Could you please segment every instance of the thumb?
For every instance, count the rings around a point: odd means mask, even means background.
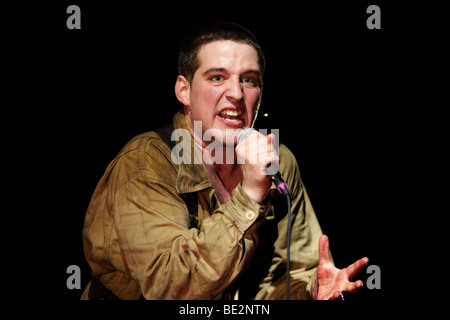
[[[327,236],[326,235],[322,235],[319,240],[319,265],[322,265],[331,262],[330,252],[329,247],[329,240]]]

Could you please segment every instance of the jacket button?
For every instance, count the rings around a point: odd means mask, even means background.
[[[255,216],[255,213],[252,211],[247,211],[245,214],[245,215],[248,220],[252,220]]]

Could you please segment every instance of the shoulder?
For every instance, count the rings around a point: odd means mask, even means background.
[[[151,153],[155,151],[165,153],[170,152],[169,148],[155,131],[150,131],[138,135],[132,138],[120,151],[117,156],[118,157],[126,156],[129,152],[137,152],[141,151],[145,152],[149,152]]]
[[[116,157],[114,161],[116,174],[119,175],[122,181],[137,177],[144,178],[145,180],[161,182],[167,184],[172,184],[176,181],[177,167],[171,160],[171,151],[169,147],[154,130],[136,136],[129,141],[121,150]]]
[[[301,180],[300,172],[298,164],[296,158],[290,149],[284,144],[280,144],[278,153],[280,160],[279,170],[281,175],[290,188],[295,187],[302,188],[303,184]]]
[[[280,162],[280,172],[283,168],[283,170],[292,170],[298,167],[296,159],[294,155],[290,149],[285,145],[284,144],[280,144],[278,154],[279,154]]]

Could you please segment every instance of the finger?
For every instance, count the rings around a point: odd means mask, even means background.
[[[345,289],[342,291],[353,293],[355,293],[360,290],[363,286],[363,282],[360,280],[359,280],[355,282],[348,282],[346,285]]]
[[[273,141],[275,140],[275,136],[274,134],[270,134],[266,136],[265,136],[261,134],[257,139],[258,139],[258,141],[260,152],[274,152],[276,153],[274,148]]]
[[[367,265],[368,261],[369,261],[367,257],[365,257],[360,259],[346,268],[346,273],[347,277],[349,280],[353,278],[356,275]]]
[[[269,164],[273,163],[272,164],[278,167],[280,162],[279,158],[277,154],[273,152],[269,152],[271,153],[261,154],[260,153],[259,158],[261,162],[262,163]]]
[[[320,265],[331,262],[329,247],[329,240],[327,236],[326,235],[322,235],[319,240],[319,265]]]
[[[341,299],[341,291],[335,291],[332,296],[331,298],[332,300],[336,300]]]
[[[268,141],[271,143],[273,143],[275,141],[276,137],[275,135],[271,133],[272,134],[268,134],[267,137]]]
[[[265,166],[272,165],[276,167],[277,169],[279,166],[279,157],[273,145],[271,144],[270,139],[276,136],[272,135],[274,134],[270,134],[266,137],[269,139],[260,139],[259,142],[257,149],[259,162],[265,165]]]

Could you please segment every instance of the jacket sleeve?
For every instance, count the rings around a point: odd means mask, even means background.
[[[189,229],[189,218],[186,206],[173,186],[162,181],[160,176],[148,174],[135,176],[120,184],[115,190],[112,203],[116,228],[123,256],[127,263],[131,276],[139,282],[143,296],[147,299],[212,299],[227,287],[240,272],[246,260],[252,258],[247,253],[249,249],[243,236],[259,217],[267,212],[267,208],[249,199],[239,184],[235,189],[229,201],[221,206],[209,217],[203,220],[200,229]],[[121,168],[127,165],[123,162]]]
[[[280,173],[284,178],[290,189],[292,221],[290,253],[290,285],[291,299],[307,299],[311,297],[311,287],[315,287],[315,272],[319,263],[318,246],[318,241],[322,233],[320,226],[305,188],[301,180],[298,165],[294,156],[284,145],[280,145]],[[258,299],[286,299],[286,266],[287,252],[286,248],[287,226],[287,215],[279,223],[278,228],[279,232],[278,237],[275,243],[275,249],[271,267],[267,276],[260,285],[260,289],[255,298]]]

